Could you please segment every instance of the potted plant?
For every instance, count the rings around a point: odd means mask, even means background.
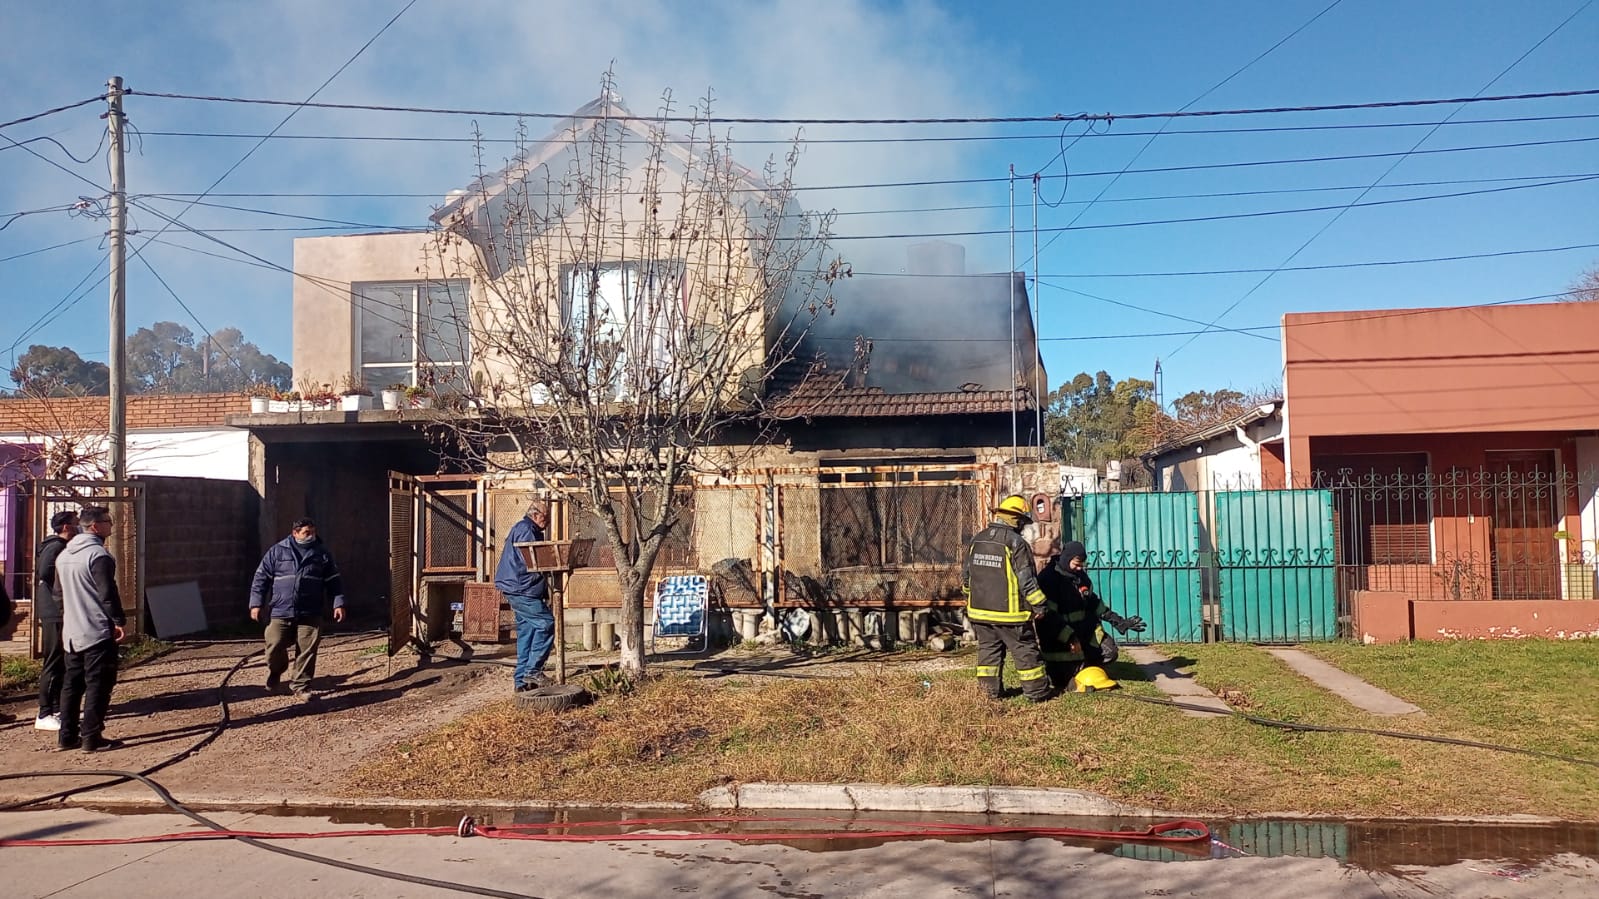
[[[274,412],[284,412],[299,411],[302,407],[302,399],[301,394],[297,391],[291,391],[283,395],[282,399],[273,401],[270,408]]]
[[[391,411],[400,410],[409,388],[403,384],[396,383],[387,386],[381,391],[382,408]]]
[[[342,409],[347,412],[372,409],[373,397],[372,391],[352,373],[346,375],[341,391],[341,397]]]
[[[262,414],[270,412],[272,401],[277,398],[278,391],[269,384],[258,382],[247,388],[246,392],[250,399],[250,410],[252,414]]]
[[[433,405],[433,398],[424,387],[418,386],[405,387],[405,400],[407,407],[415,409],[430,409]]]

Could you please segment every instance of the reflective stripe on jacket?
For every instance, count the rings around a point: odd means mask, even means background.
[[[1032,617],[1032,607],[1043,604],[1045,597],[1037,582],[1030,546],[1018,531],[997,520],[972,537],[968,543],[962,569],[963,590],[967,596],[967,615],[970,620],[992,624],[1023,624]]]

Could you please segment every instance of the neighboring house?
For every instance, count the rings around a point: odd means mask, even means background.
[[[1599,525],[1599,303],[1288,314],[1283,320],[1288,472],[1296,486],[1328,486],[1334,493],[1340,563],[1353,589],[1416,600],[1406,614],[1395,613],[1393,629],[1420,636],[1480,632],[1591,632],[1599,627],[1598,605],[1551,602],[1595,597],[1595,551]],[[1516,607],[1487,604],[1490,600],[1526,601]],[[1437,607],[1431,600],[1479,601]]]
[[[1141,457],[1152,476],[1156,491],[1173,491],[1280,489],[1285,485],[1283,402],[1275,401],[1262,404],[1237,416],[1162,442]]]
[[[953,601],[959,541],[986,519],[1003,461],[1036,454],[1037,386],[1045,384],[1023,275],[968,275],[957,246],[915,247],[907,276],[856,275],[834,285],[834,309],[810,329],[793,362],[757,386],[778,439],[743,470],[699,481],[687,534],[673,536],[663,550],[661,570],[764,572],[766,584],[749,586],[744,599],[759,604],[761,591],[851,597],[854,603]],[[372,387],[460,383],[501,385],[508,365],[484,349],[501,300],[453,253],[476,252],[493,279],[520,274],[499,243],[506,195],[565,165],[559,156],[598,114],[628,114],[615,97],[602,96],[559,125],[529,155],[447,197],[432,221],[466,237],[466,246],[443,251],[435,233],[390,233],[297,239],[294,254],[294,364],[296,379],[335,384],[353,377]],[[331,522],[349,536],[335,545],[348,582],[381,582],[400,613],[413,586],[457,597],[461,581],[483,577],[527,497],[525,483],[508,471],[460,469],[441,441],[448,429],[429,425],[452,411],[372,411],[241,415],[229,419],[260,441],[264,519],[279,531],[301,513]],[[591,289],[559,259],[540,259],[540,273],[560,272],[560,291],[544,314],[580,328],[585,307],[624,317],[622,284],[641,274],[633,261],[601,266],[591,304],[572,300]],[[572,576],[568,605],[601,609],[617,602],[608,546],[601,545],[595,569]],[[498,412],[512,414],[549,398],[506,391],[493,396]],[[558,521],[556,534],[595,535],[594,521]],[[692,149],[668,143],[668,164],[682,164]],[[437,598],[417,599],[414,612],[438,617]],[[648,123],[624,122],[638,140],[648,138]],[[734,167],[743,184],[759,188],[759,176]]]

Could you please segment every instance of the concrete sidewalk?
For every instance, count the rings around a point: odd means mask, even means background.
[[[1193,717],[1211,717],[1215,714],[1231,714],[1231,708],[1208,689],[1198,684],[1191,675],[1179,671],[1170,658],[1149,646],[1134,646],[1123,649],[1126,654],[1153,676],[1155,685],[1165,694],[1175,700],[1191,705],[1196,705],[1214,709],[1214,713],[1185,708],[1180,710],[1185,715]]]
[[[1297,649],[1287,648],[1268,648],[1267,652],[1282,661],[1295,671],[1355,706],[1374,715],[1391,716],[1422,714],[1422,709],[1326,662]]]
[[[1186,861],[1187,854],[1124,844],[1075,845],[1052,839],[905,840],[875,844],[805,840],[749,845],[707,840],[554,843],[470,838],[400,835],[285,841],[280,845],[323,857],[532,897],[647,897],[686,895],[712,899],[758,896],[828,899],[832,897],[966,899],[975,896],[1045,897],[1087,890],[1106,896],[1248,896],[1263,899],[1331,896],[1376,899],[1402,894],[1557,899],[1594,895],[1599,862],[1563,854],[1541,865],[1523,882],[1493,875],[1494,863],[1405,870],[1402,874],[1351,869],[1330,858],[1234,858]],[[338,869],[229,841],[68,848],[2,848],[6,897],[156,899],[201,894],[218,899],[291,896],[346,897],[443,897],[463,894]],[[0,836],[7,838],[107,838],[199,829],[186,819],[170,814],[115,816],[71,808],[0,815]],[[364,830],[316,819],[217,813],[214,817],[229,826],[274,831]]]

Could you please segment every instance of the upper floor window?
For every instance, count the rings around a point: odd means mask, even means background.
[[[649,260],[563,266],[562,271],[563,321],[574,342],[575,361],[597,373],[609,367],[611,386],[619,397],[628,394],[638,386],[627,383],[629,368],[637,379],[650,371],[665,369],[684,321],[685,289],[684,265],[676,260]]]
[[[463,280],[415,282],[372,282],[353,285],[360,337],[357,362],[364,382],[375,390],[394,384],[425,386],[466,383],[470,348],[468,308],[469,281]]]

